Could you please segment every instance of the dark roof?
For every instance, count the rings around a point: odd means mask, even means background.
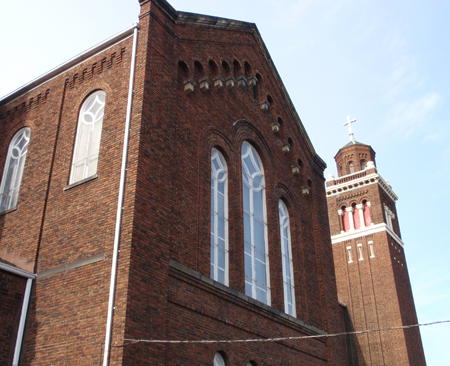
[[[369,146],[371,146],[357,141],[356,140],[354,144],[351,140],[350,142],[349,142],[341,148],[345,148],[350,147],[354,145],[358,145]]]

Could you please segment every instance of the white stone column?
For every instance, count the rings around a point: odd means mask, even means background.
[[[374,224],[373,220],[372,220],[370,208],[371,208],[371,202],[366,202],[366,205],[369,209],[369,215],[371,223],[370,225],[373,226]]]
[[[361,229],[366,227],[365,225],[364,214],[363,210],[364,206],[363,204],[357,204],[356,207],[358,210],[360,221],[360,227]]]
[[[353,218],[353,209],[352,207],[348,207],[345,209],[348,213],[349,219],[350,231],[354,231],[355,230]]]

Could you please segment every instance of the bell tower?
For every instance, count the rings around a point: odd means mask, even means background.
[[[335,157],[338,174],[338,179],[331,174],[326,179],[326,190],[339,301],[346,305],[346,321],[347,331],[357,331],[398,327],[417,324],[417,317],[404,253],[405,245],[401,238],[399,223],[396,207],[397,196],[388,181],[379,174],[375,161],[375,152],[370,145],[363,144],[355,140],[351,128],[351,123],[356,122],[349,117],[345,125],[349,125],[350,141],[338,151]],[[419,329],[415,328],[371,332],[347,337],[348,349],[352,365],[426,365]]]

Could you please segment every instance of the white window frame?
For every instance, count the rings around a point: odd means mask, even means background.
[[[97,172],[100,148],[102,129],[106,99],[106,93],[100,90],[93,93],[86,99],[82,106],[79,114],[75,147],[73,157],[69,184],[73,184],[95,175]],[[96,127],[100,129],[98,136],[94,136],[94,130]],[[92,112],[92,108],[99,106],[98,110]],[[81,171],[81,175],[77,175],[79,168]]]
[[[363,257],[362,244],[360,243],[361,244],[357,244],[357,247],[359,259],[360,261],[364,259]]]
[[[294,275],[292,253],[292,247],[289,214],[286,204],[281,200],[279,200],[279,211],[280,231],[282,262],[283,279],[284,301],[285,312],[291,316],[296,317],[296,309],[295,292]],[[291,299],[289,297],[288,288],[290,288]],[[291,311],[288,310],[291,306]]]
[[[229,245],[228,222],[228,172],[226,160],[223,156],[216,148],[211,149],[211,233],[210,260],[211,278],[220,282],[227,286],[229,285]],[[220,183],[224,183],[223,202],[223,212],[219,212],[219,198],[220,194],[218,187]],[[219,240],[223,240],[224,244],[224,254],[223,263],[219,263],[219,250],[220,252]],[[224,278],[222,282],[219,277],[219,270],[224,270]],[[223,219],[223,228],[220,228],[220,221],[221,216]],[[219,236],[221,230],[223,233],[223,238]]]
[[[31,137],[31,132],[30,128],[26,127],[18,131],[14,136],[9,145],[7,157],[5,163],[0,189],[0,213],[13,209],[17,206],[18,199],[24,167],[25,165],[29,142]]]
[[[373,241],[370,241],[368,242],[370,254],[370,258],[374,258],[375,257],[373,245]]]
[[[347,246],[346,249],[347,249],[348,259],[348,263],[353,263],[351,250],[351,246]]]
[[[266,198],[265,193],[265,183],[264,168],[261,160],[255,148],[247,142],[244,142],[241,151],[243,197],[246,186],[249,190],[249,210],[245,210],[245,199],[243,199],[244,225],[244,256],[246,295],[265,303],[271,306],[270,276],[269,270],[267,214]],[[257,281],[257,264],[262,264],[261,260],[257,258],[257,253],[261,251],[256,248],[256,239],[255,222],[262,222],[263,230],[262,236],[264,241],[264,254],[263,252],[265,271],[265,285]],[[255,216],[254,195],[261,191],[262,218]],[[266,294],[265,299],[258,298],[257,293],[258,289]],[[251,265],[250,271],[247,267],[245,257],[249,254]],[[259,187],[253,187],[253,182],[256,179],[260,179]],[[249,228],[245,224],[245,217],[247,213],[249,216]],[[249,168],[246,163],[247,157],[250,161],[251,165]],[[245,252],[247,245],[249,245],[250,253]],[[245,241],[246,237],[250,237],[250,242]],[[250,285],[251,293],[247,289],[247,285]],[[251,271],[251,278],[246,275]]]

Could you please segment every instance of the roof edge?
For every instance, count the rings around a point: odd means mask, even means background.
[[[79,54],[54,68],[10,93],[0,99],[0,106],[8,103],[18,98],[24,94],[46,82],[51,79],[101,51],[115,44],[132,35],[134,29],[139,26],[137,22],[133,24],[121,31],[94,46]]]
[[[160,6],[177,22],[186,22],[209,26],[215,26],[227,28],[231,28],[243,30],[247,30],[253,32],[259,46],[272,72],[280,90],[287,103],[301,134],[305,139],[307,147],[311,154],[315,163],[324,171],[327,166],[325,161],[317,154],[298,114],[273,61],[259,31],[255,23],[241,21],[194,13],[184,12],[175,10],[166,0],[139,0],[141,4],[150,1],[157,3]]]
[[[22,269],[18,267],[13,266],[3,262],[0,262],[0,270],[2,270],[19,276],[31,279],[35,279],[36,277],[36,275],[32,273]]]
[[[312,156],[314,162],[319,165],[322,170],[325,170],[327,166],[324,160],[317,154],[306,130],[298,114],[290,96],[274,63],[266,46],[258,29],[256,24],[254,28],[254,33],[262,52],[265,57],[267,62],[280,89],[282,95],[285,99],[289,109],[299,129],[301,134],[304,138],[308,149]]]
[[[241,29],[247,29],[249,30],[256,29],[256,24],[250,22],[246,22],[237,20],[206,15],[188,12],[178,11],[176,20],[179,22],[185,22],[221,27]]]

